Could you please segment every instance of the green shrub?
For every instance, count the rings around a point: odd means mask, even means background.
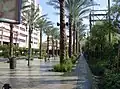
[[[72,69],[72,65],[73,67],[72,62],[71,60],[66,60],[62,65],[58,64],[54,66],[53,71],[58,72],[70,72]]]
[[[103,82],[101,86],[102,86],[101,89],[120,89],[120,73],[117,73],[107,72],[104,77],[103,80]]]
[[[70,58],[73,64],[75,64],[76,60],[76,57],[75,56],[71,56],[71,58]]]
[[[45,57],[41,56],[43,57],[38,57],[38,59],[43,59]]]
[[[7,45],[2,45],[2,55],[3,57],[8,58],[9,56],[9,46]]]
[[[96,65],[90,65],[91,70],[94,75],[98,76],[102,76],[104,74],[105,68],[103,65],[99,64],[94,64]]]

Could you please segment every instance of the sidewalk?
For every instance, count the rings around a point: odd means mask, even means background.
[[[90,89],[89,75],[88,73],[89,73],[86,61],[84,60],[83,56],[81,56],[76,67],[71,74],[70,72],[69,75],[64,75],[64,74],[59,72],[55,72],[49,71],[52,67],[54,65],[60,62],[58,58],[57,60],[51,59],[51,61],[46,62],[35,59],[32,63],[32,67],[30,68],[27,67],[27,61],[25,60],[18,60],[17,63],[17,68],[15,70],[11,70],[9,69],[9,65],[6,63],[0,63],[0,82],[5,83],[9,83],[12,87],[12,89]],[[4,85],[0,83],[0,88]]]
[[[77,76],[78,76],[77,86],[73,89],[92,89],[92,74],[85,59],[83,55],[81,53],[81,55],[78,61],[76,68],[73,72],[72,75]]]

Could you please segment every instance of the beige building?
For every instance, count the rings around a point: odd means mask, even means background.
[[[28,40],[29,34],[28,33],[28,29],[25,28],[27,27],[21,24],[17,25],[14,25],[13,32],[13,43],[18,45],[19,47],[23,47],[28,48]],[[10,37],[10,28],[9,24],[5,23],[0,23],[0,41],[1,45],[3,44],[7,44],[11,41],[9,39]],[[32,41],[31,46],[32,44],[32,48],[38,49],[39,47],[39,33],[35,30],[34,29],[32,36],[32,40],[31,38]]]

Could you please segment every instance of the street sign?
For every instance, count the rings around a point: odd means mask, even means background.
[[[20,14],[21,8],[21,3],[22,5],[21,1],[23,0],[0,0],[0,22],[4,22],[14,24],[19,24],[20,22],[20,16],[21,12]]]

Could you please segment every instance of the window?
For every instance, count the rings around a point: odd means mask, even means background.
[[[38,40],[38,38],[34,37],[35,40]]]
[[[9,40],[9,36],[3,36],[3,39],[8,40]]]
[[[26,35],[22,33],[20,33],[20,36],[25,37],[26,37]]]
[[[37,44],[37,42],[34,42],[34,44]]]
[[[19,39],[20,42],[25,42],[25,40],[23,39]]]
[[[20,26],[20,30],[25,31],[25,29],[21,27]]]
[[[34,35],[39,35],[36,33],[34,33]]]

